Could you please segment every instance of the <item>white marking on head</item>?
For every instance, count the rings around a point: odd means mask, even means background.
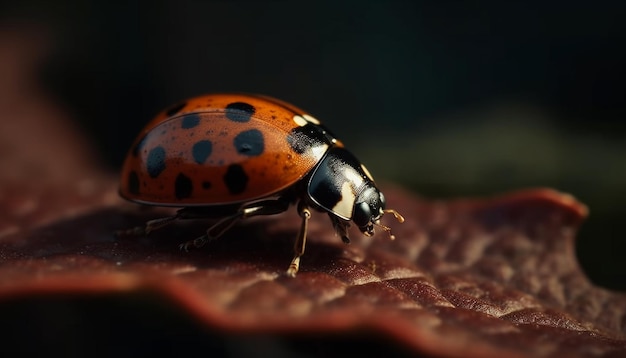
[[[360,188],[365,182],[365,181],[359,172],[355,170],[351,167],[347,165],[343,172],[343,174],[351,185],[355,188]]]
[[[332,209],[332,211],[344,217],[348,218],[352,218],[354,206],[356,200],[356,196],[349,182],[344,182],[341,188],[341,198],[335,205]]]
[[[301,127],[307,125],[309,122],[302,116],[298,115],[294,115],[293,120],[297,125]]]
[[[361,164],[361,168],[369,179],[373,182],[374,180],[373,176],[371,174],[368,169],[363,165],[365,164]]]
[[[314,124],[319,125],[322,123],[314,117],[308,114],[302,114],[302,117],[309,122]]]

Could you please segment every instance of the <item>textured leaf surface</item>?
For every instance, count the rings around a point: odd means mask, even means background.
[[[584,276],[574,258],[575,231],[586,216],[586,208],[570,196],[547,189],[528,190],[493,198],[444,201],[424,200],[390,185],[385,192],[390,205],[407,217],[404,224],[391,223],[398,239],[391,241],[383,234],[367,239],[352,231],[353,244],[345,245],[334,234],[325,214],[314,215],[309,230],[310,238],[299,275],[293,280],[283,274],[290,260],[292,243],[300,221],[294,212],[268,218],[249,220],[200,250],[187,253],[177,251],[177,244],[200,235],[209,223],[202,221],[185,222],[141,238],[115,239],[113,232],[168,213],[164,210],[142,210],[117,198],[116,179],[93,166],[88,147],[62,118],[58,109],[34,94],[2,102],[4,117],[0,119],[0,161],[5,169],[0,176],[0,308],[5,313],[10,302],[37,298],[44,301],[67,294],[91,297],[113,292],[130,297],[143,291],[166,298],[204,326],[222,330],[226,335],[244,332],[277,335],[298,333],[302,339],[314,341],[321,334],[349,337],[369,332],[390,345],[399,345],[416,354],[458,357],[584,356],[613,357],[626,355],[626,296],[595,287]]]

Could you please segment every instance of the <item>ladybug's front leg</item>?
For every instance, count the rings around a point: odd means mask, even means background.
[[[348,229],[350,225],[349,223],[340,219],[335,215],[331,213],[328,213],[336,233],[340,236],[342,240],[345,244],[349,244],[350,240],[348,236]]]
[[[295,277],[299,269],[300,257],[304,254],[306,242],[306,237],[308,225],[308,221],[311,216],[311,212],[301,201],[298,205],[298,212],[302,219],[301,226],[297,237],[294,246],[294,257],[291,262],[286,274],[291,277]]]

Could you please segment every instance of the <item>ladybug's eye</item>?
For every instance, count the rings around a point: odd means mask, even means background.
[[[359,228],[363,228],[369,224],[371,220],[372,215],[370,207],[367,202],[361,202],[355,206],[354,210],[353,221]]]
[[[386,207],[386,201],[384,196],[382,192],[379,192],[380,208],[383,209]]]

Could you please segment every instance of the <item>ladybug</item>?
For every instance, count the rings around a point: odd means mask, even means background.
[[[351,220],[366,237],[374,234],[374,225],[382,228],[394,239],[390,228],[379,223],[384,213],[391,213],[400,223],[405,220],[397,211],[385,208],[385,197],[364,165],[325,127],[315,118],[291,104],[266,96],[243,94],[211,94],[188,99],[159,113],[141,132],[126,157],[121,173],[120,195],[127,200],[148,205],[181,207],[175,215],[148,221],[145,225],[117,233],[144,235],[180,219],[220,218],[202,237],[180,244],[181,249],[197,248],[221,235],[239,220],[256,216],[280,214],[294,203],[301,218],[301,226],[295,242],[294,256],[286,273],[293,277],[298,272],[300,257],[304,254],[308,221],[313,210],[327,213],[335,230],[345,243],[349,243],[347,230]]]

